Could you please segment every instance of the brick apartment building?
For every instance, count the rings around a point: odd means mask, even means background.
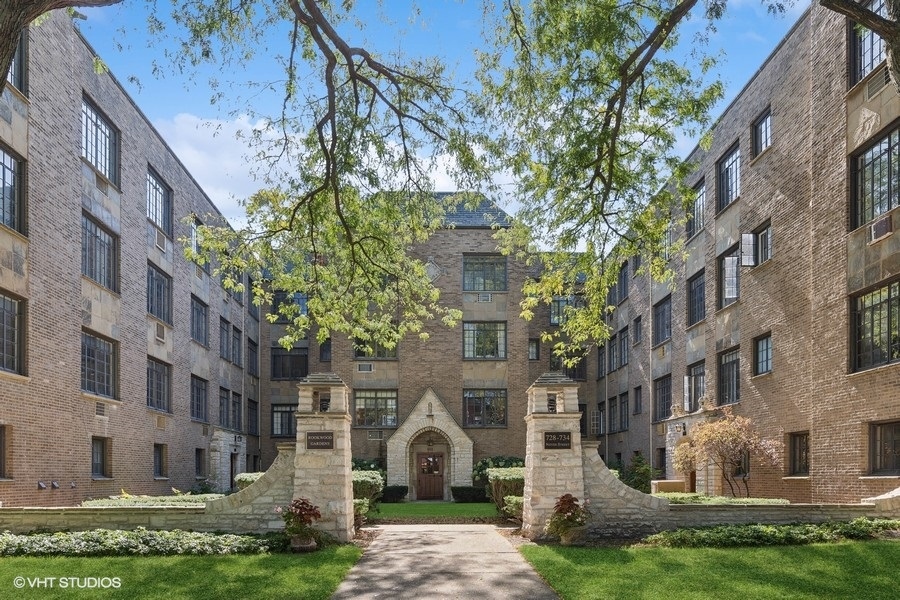
[[[351,390],[353,455],[385,461],[390,479],[409,481],[412,498],[449,497],[449,484],[464,479],[475,459],[500,454],[523,455],[526,390],[541,374],[557,368],[539,332],[557,324],[563,299],[528,323],[517,317],[526,267],[496,253],[485,211],[502,220],[503,213],[485,207],[453,216],[456,228],[440,231],[418,251],[448,304],[464,311],[457,328],[430,327],[431,340],[405,339],[394,349],[360,353],[347,338],[317,344],[314,335],[287,351],[277,345],[283,323],[268,324],[251,303],[224,292],[206,270],[184,259],[178,240],[191,236],[191,214],[205,220],[218,211],[111,75],[94,73],[90,48],[62,14],[27,32],[0,103],[0,176],[5,194],[0,215],[0,499],[7,505],[63,505],[120,492],[161,494],[206,482],[228,489],[235,472],[265,469],[275,457],[275,443],[293,439],[298,380],[312,373],[336,373]],[[684,476],[695,489],[721,492],[721,477],[708,469],[681,475],[670,468],[673,447],[690,439],[691,426],[713,414],[705,407],[726,404],[752,418],[764,435],[785,441],[784,466],[775,470],[749,463],[751,492],[799,501],[850,501],[888,491],[900,483],[900,246],[897,190],[900,99],[886,77],[878,38],[857,34],[843,18],[814,6],[801,19],[717,123],[711,148],[691,155],[699,164],[693,184],[706,191],[688,223],[672,230],[685,241],[684,260],[673,256],[674,288],[634,274],[634,261],[624,266],[614,292],[613,338],[567,374],[580,382],[584,434],[609,463],[628,463],[638,451],[673,478]],[[435,426],[413,428],[411,416],[433,420]]]

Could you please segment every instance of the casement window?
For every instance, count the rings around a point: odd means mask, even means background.
[[[503,427],[507,425],[507,391],[503,389],[465,389],[463,393],[463,421],[465,427]]]
[[[147,406],[154,409],[171,413],[171,366],[148,357],[147,366]]]
[[[586,380],[586,358],[584,353],[576,350],[580,355],[578,362],[571,366],[566,366],[566,357],[562,357],[555,354],[551,354],[550,365],[550,370],[560,372],[570,379],[577,380]],[[574,358],[576,354],[572,353],[567,356]]]
[[[116,390],[116,380],[118,372],[116,344],[113,342],[83,331],[81,343],[81,389],[90,393],[111,398],[115,398]]]
[[[691,326],[702,321],[705,317],[705,271],[702,270],[687,281],[687,325]]]
[[[625,431],[629,429],[629,402],[628,393],[626,392],[619,395],[619,431]]]
[[[528,360],[535,361],[540,359],[540,340],[536,338],[532,338],[528,340]]]
[[[642,320],[641,316],[638,316],[633,319],[632,326],[632,345],[639,345],[642,340]]]
[[[259,435],[258,417],[259,411],[259,405],[257,401],[248,399],[247,404],[247,433],[250,435]]]
[[[354,408],[355,412],[354,425],[358,427],[397,427],[397,390],[356,390],[354,396]]]
[[[768,222],[753,232],[754,249],[753,250],[754,264],[759,265],[771,259],[773,254],[772,233],[771,224]]]
[[[329,337],[320,344],[319,349],[319,358],[320,362],[331,362],[332,358],[332,341],[330,337]]]
[[[619,431],[618,406],[617,398],[615,396],[607,399],[609,426],[609,432],[612,433]]]
[[[637,415],[642,413],[642,387],[638,386],[633,389],[633,414]]]
[[[87,99],[82,100],[82,155],[102,176],[115,185],[119,185],[119,133],[105,116]]]
[[[0,479],[7,479],[11,478],[10,466],[8,462],[8,457],[7,446],[10,441],[9,438],[9,426],[5,425],[0,425]]]
[[[597,405],[596,419],[597,423],[597,435],[603,435],[608,433],[608,423],[606,417],[606,402],[599,402]]]
[[[568,307],[578,308],[583,306],[583,298],[575,296],[559,296],[552,299],[550,303],[550,325],[563,325],[567,318],[566,312]]]
[[[809,431],[805,432],[793,433],[789,435],[789,474],[793,476],[804,476],[809,475]]]
[[[25,233],[24,186],[24,176],[25,164],[23,160],[0,145],[0,224],[20,233]]]
[[[598,346],[598,379],[599,379],[605,376],[607,372],[606,353],[606,345],[601,345],[603,346]]]
[[[239,431],[242,429],[242,395],[232,391],[230,410],[230,428]]]
[[[231,393],[229,389],[220,387],[219,394],[219,415],[218,424],[222,427],[229,428],[230,416],[230,403]]]
[[[723,405],[735,403],[740,400],[740,366],[739,348],[735,347],[720,354],[718,358],[718,388],[717,405]]]
[[[271,348],[271,363],[272,379],[279,380],[291,380],[304,378],[309,374],[308,357],[308,348],[292,348],[288,350],[278,346]]]
[[[16,373],[23,374],[24,339],[24,312],[25,302],[6,294],[0,289],[0,370]]]
[[[110,438],[102,437],[91,437],[91,474],[93,478],[108,478],[112,477],[111,465],[112,459],[112,446]]]
[[[626,261],[621,266],[619,270],[617,284],[618,303],[620,303],[629,297],[628,272],[628,265]]]
[[[754,122],[752,126],[753,133],[752,144],[752,152],[754,157],[758,156],[770,146],[772,142],[772,117],[770,108],[767,108]]]
[[[153,472],[155,478],[168,478],[168,458],[167,445],[163,444],[153,444]]]
[[[26,90],[26,40],[27,30],[20,32],[18,43],[7,75],[7,82],[24,94]]]
[[[272,424],[271,433],[273,437],[294,437],[296,434],[296,421],[295,417],[296,405],[292,404],[284,405],[272,405]]]
[[[738,145],[734,145],[723,157],[717,164],[717,210],[722,211],[740,196],[740,149]]]
[[[497,255],[463,255],[463,290],[479,292],[507,291],[507,270],[506,257]]]
[[[202,448],[195,448],[195,477],[201,479],[206,478],[208,471],[207,466],[206,449]]]
[[[276,291],[273,296],[272,310],[272,314],[276,316],[276,323],[285,323],[292,322],[295,317],[308,315],[308,298],[306,294],[301,292],[295,292],[291,293],[283,291]]]
[[[687,412],[694,412],[700,409],[700,401],[705,392],[705,362],[703,361],[690,365],[687,370],[687,374],[685,378],[685,395],[684,410]]]
[[[255,377],[259,377],[259,361],[258,344],[252,339],[248,338],[247,343],[247,368],[248,374]]]
[[[463,322],[463,343],[464,349],[463,356],[467,359],[505,359],[507,355],[506,322]]]
[[[702,230],[704,226],[704,215],[706,200],[706,193],[705,182],[701,181],[694,189],[695,197],[687,216],[686,229],[686,235],[689,240],[691,238]]]
[[[242,360],[243,338],[242,331],[233,325],[231,335],[232,335],[231,346],[231,362],[237,366],[242,366]]]
[[[772,371],[773,353],[772,339],[771,334],[767,334],[754,339],[754,366],[753,371],[754,375],[761,375]]]
[[[629,351],[630,341],[628,328],[627,326],[620,330],[618,335],[619,351],[619,366],[623,367],[628,364],[629,356]]]
[[[195,216],[191,221],[190,240],[190,247],[195,254],[200,255],[202,250],[201,241],[201,228],[203,227],[203,223]],[[209,273],[209,262],[204,262],[201,264],[198,259],[197,263],[204,272]]]
[[[853,299],[853,362],[854,370],[861,370],[900,361],[900,281],[895,281]]]
[[[664,342],[671,338],[671,295],[653,306],[653,322],[652,326],[653,340],[653,345],[655,346]]]
[[[208,422],[208,382],[191,374],[191,395],[190,403],[191,419],[203,422]]]
[[[209,327],[208,306],[196,297],[191,295],[191,335],[193,340],[208,348],[209,345]]]
[[[225,360],[230,361],[231,359],[231,323],[225,319],[220,317],[220,329],[219,333],[220,351],[220,357]]]
[[[671,416],[671,404],[672,396],[671,375],[666,375],[658,379],[654,380],[654,406],[653,421],[661,421]]]
[[[869,223],[896,207],[900,204],[900,127],[894,129],[858,154],[852,159],[853,191],[855,204],[854,226],[859,227]]]
[[[165,183],[152,169],[148,169],[146,185],[147,201],[147,217],[153,224],[169,237],[172,237],[172,190]]]
[[[870,440],[871,448],[870,452],[871,472],[876,475],[900,475],[900,421],[889,422],[871,425],[870,434]]]
[[[618,354],[619,350],[618,338],[617,335],[612,335],[607,343],[608,353],[608,372],[612,373],[620,367]]]
[[[117,237],[110,233],[86,214],[82,214],[82,274],[103,286],[113,291],[118,291],[119,276],[118,261],[118,242]]]
[[[157,318],[169,324],[172,324],[172,279],[166,274],[152,264],[148,263],[147,268],[147,312]]]
[[[883,40],[876,34],[870,30],[851,22],[850,27],[850,34],[851,82],[851,86],[856,84],[877,68],[886,58],[886,49]],[[859,2],[862,6],[883,17],[888,17],[886,4],[885,0],[871,0],[867,2]]]
[[[253,318],[258,321],[259,319],[259,309],[258,305],[254,301],[254,289],[255,283],[253,279],[248,277],[246,290],[248,291],[248,296],[249,300],[247,309],[249,315]]]
[[[354,357],[358,359],[396,359],[398,356],[396,344],[393,348],[388,348],[374,340],[355,340],[354,347]]]
[[[719,257],[718,262],[718,307],[723,308],[739,300],[740,271],[740,246],[736,245]]]

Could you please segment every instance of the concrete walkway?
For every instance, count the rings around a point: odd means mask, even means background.
[[[377,528],[382,530],[332,596],[332,600],[413,599],[494,599],[558,600],[559,596],[542,580],[508,540],[492,525],[384,525]]]

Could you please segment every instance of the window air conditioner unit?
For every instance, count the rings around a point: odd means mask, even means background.
[[[865,97],[867,101],[871,99],[887,86],[890,81],[890,76],[886,65],[873,74],[867,83]]]
[[[358,373],[369,373],[374,372],[374,365],[371,363],[358,363],[356,369]]]
[[[892,233],[892,216],[888,214],[871,223],[868,229],[868,240],[869,244],[879,241]]]
[[[481,303],[488,303],[493,301],[493,297],[492,293],[478,293],[476,296],[475,301]]]
[[[97,402],[95,408],[95,412],[96,416],[106,416],[106,405],[102,402]]]
[[[163,416],[157,416],[156,419],[156,428],[161,430],[165,430],[166,426],[166,418]]]
[[[156,245],[164,254],[166,250],[166,237],[162,230],[156,229]]]
[[[204,278],[202,277],[204,272],[202,267],[198,264],[196,266],[196,277],[200,279]]]
[[[156,340],[161,342],[165,342],[166,336],[166,330],[165,326],[161,323],[156,322],[156,329],[155,334]]]
[[[104,195],[108,195],[108,191],[109,185],[107,181],[98,173],[95,173],[95,182],[96,186]]]

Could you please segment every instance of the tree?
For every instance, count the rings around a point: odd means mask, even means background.
[[[884,42],[888,67],[895,86],[900,92],[900,66],[895,57],[900,51],[900,2],[896,0],[885,0],[883,7],[886,13],[881,13],[871,10],[873,2],[846,0],[819,0],[819,4],[824,7],[846,16],[860,26],[867,28],[877,34]]]
[[[737,489],[742,483],[746,497],[749,497],[749,485],[747,473],[743,471],[745,457],[752,456],[769,465],[775,466],[779,464],[784,445],[780,442],[761,438],[749,418],[734,415],[730,407],[722,407],[720,418],[695,424],[690,430],[691,440],[674,448],[673,464],[679,472],[685,473],[695,470],[698,466],[710,463],[719,469],[729,486],[732,496],[737,497]]]

